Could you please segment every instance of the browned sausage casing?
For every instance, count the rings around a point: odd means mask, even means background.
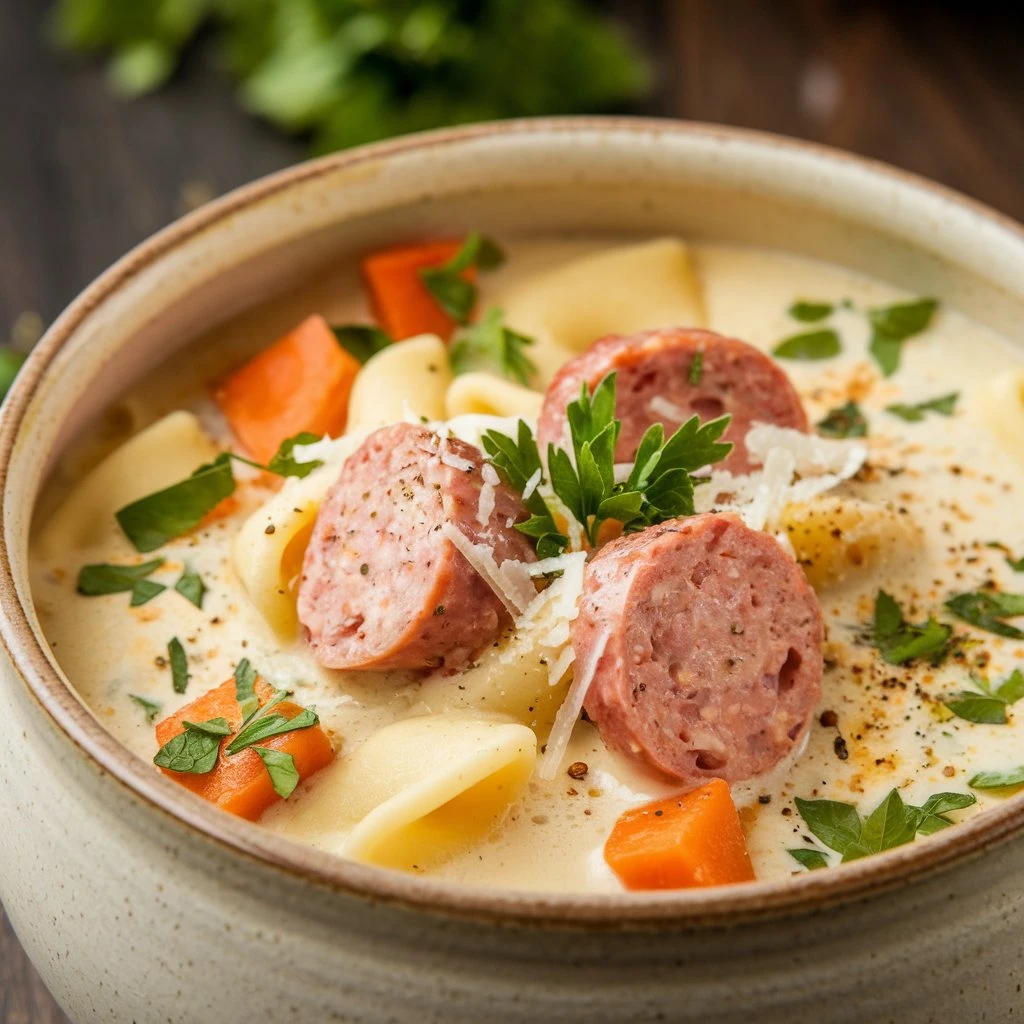
[[[453,438],[443,439],[422,426],[404,423],[375,431],[348,459],[319,512],[306,553],[298,595],[298,613],[318,662],[330,668],[389,669],[459,668],[511,622],[501,600],[440,531],[448,521],[475,543],[488,545],[499,564],[506,559],[536,560],[530,541],[510,525],[529,516],[517,495],[501,483],[487,485],[482,478],[483,454],[477,447]],[[494,486],[494,505],[485,527],[477,520],[482,487]]]
[[[579,396],[584,381],[591,390],[611,371],[617,374],[617,417],[623,422],[616,454],[618,462],[631,460],[647,427],[662,422],[668,435],[695,413],[704,421],[729,413],[733,419],[723,439],[734,443],[734,450],[718,467],[737,473],[748,473],[753,465],[743,441],[752,423],[758,421],[808,432],[809,426],[801,401],[787,375],[769,356],[746,343],[705,330],[693,328],[667,328],[630,335],[604,337],[561,368],[549,385],[538,423],[538,438],[544,451],[549,442],[565,446],[566,406]],[[699,373],[691,373],[697,353],[701,353]],[[680,411],[678,416],[665,413],[664,403]]]
[[[606,744],[664,778],[692,788],[715,776],[734,783],[770,770],[801,741],[821,694],[823,629],[819,603],[798,566],[770,535],[749,529],[733,516],[708,514],[668,522],[616,540],[600,550],[587,567],[579,614],[571,630],[577,666],[589,664],[599,643],[605,644],[584,704]]]

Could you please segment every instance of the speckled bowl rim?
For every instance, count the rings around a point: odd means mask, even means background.
[[[469,888],[351,862],[295,844],[220,811],[171,782],[114,740],[52,667],[14,586],[5,521],[0,526],[0,640],[28,691],[80,753],[155,809],[173,818],[184,832],[200,833],[234,855],[251,858],[284,873],[331,890],[432,913],[506,924],[583,927],[591,929],[723,927],[755,920],[811,913],[852,901],[868,899],[968,860],[1024,831],[1024,793],[1009,798],[998,807],[929,839],[825,871],[805,872],[786,880],[762,881],[713,889],[650,893],[560,894]],[[0,422],[0,492],[6,517],[8,471],[18,432],[47,369],[85,318],[128,281],[178,245],[272,195],[333,172],[412,151],[441,151],[489,136],[608,132],[699,136],[811,157],[823,166],[855,165],[883,189],[897,184],[961,208],[1024,243],[1024,227],[983,204],[913,174],[831,148],[760,132],[699,123],[623,117],[561,117],[490,123],[424,133],[330,155],[262,178],[198,209],[140,244],[87,287],[65,310],[37,345],[7,400]]]

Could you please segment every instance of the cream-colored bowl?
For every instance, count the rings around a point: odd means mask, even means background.
[[[7,402],[0,427],[2,662],[0,681],[0,895],[24,945],[61,1004],[77,1022],[427,1021],[941,1021],[1002,1020],[1022,1007],[1024,912],[1024,796],[920,844],[787,881],[681,893],[557,896],[467,890],[342,861],[285,842],[202,802],[117,745],[65,682],[39,629],[28,584],[27,541],[35,498],[55,456],[119,391],[198,332],[297,280],[325,259],[440,230],[645,232],[769,245],[825,258],[944,300],[1024,344],[1024,234],[1018,226],[958,195],[882,166],[778,138],[705,126],[616,119],[569,119],[487,125],[424,135],[340,154],[272,176],[205,207],[132,251],[76,300],[41,341]]]

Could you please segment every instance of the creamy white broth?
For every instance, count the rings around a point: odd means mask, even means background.
[[[786,849],[809,845],[793,797],[847,800],[868,813],[894,785],[914,804],[939,791],[973,792],[966,783],[976,771],[1008,769],[1020,763],[1024,725],[1011,707],[1008,725],[976,725],[944,714],[937,700],[969,685],[966,665],[952,659],[939,668],[887,666],[863,637],[880,586],[894,594],[914,623],[939,613],[947,596],[993,581],[1008,591],[1024,591],[1024,574],[1015,575],[989,541],[1000,540],[1018,556],[1024,554],[1024,536],[1015,505],[1024,477],[1024,462],[990,427],[985,408],[992,379],[1023,364],[1021,354],[1002,339],[943,306],[928,330],[903,344],[901,371],[883,381],[867,353],[869,333],[863,314],[841,309],[829,322],[843,337],[843,354],[827,362],[783,362],[814,422],[853,396],[869,420],[870,468],[837,492],[904,510],[923,530],[923,542],[886,551],[881,567],[819,592],[828,630],[823,696],[806,747],[766,776],[733,787],[758,878],[785,877],[798,868]],[[316,707],[340,754],[333,763],[264,815],[261,825],[308,845],[340,853],[352,825],[344,816],[347,759],[367,737],[392,720],[437,709],[424,702],[424,687],[410,675],[327,671],[319,667],[301,639],[283,645],[245,596],[231,566],[231,543],[243,520],[274,493],[259,481],[239,488],[237,513],[155,552],[168,561],[152,578],[171,584],[185,563],[200,573],[209,589],[202,611],[170,592],[139,608],[129,609],[127,594],[87,599],[74,593],[75,576],[84,563],[141,561],[127,539],[113,527],[90,548],[37,547],[33,586],[44,632],[69,680],[115,737],[146,760],[158,749],[152,727],[128,693],[159,701],[167,715],[230,676],[239,658],[248,657],[273,684],[294,689],[299,702]],[[605,749],[592,725],[580,722],[557,777],[548,783],[535,774],[493,834],[427,870],[434,875],[475,885],[554,890],[614,890],[621,887],[600,854],[614,821],[624,810],[678,789],[647,775]],[[912,298],[899,290],[837,268],[775,252],[698,244],[691,251],[710,328],[769,350],[780,338],[814,328],[787,317],[786,308],[798,298],[850,302],[858,309]],[[176,408],[192,409],[220,443],[227,433],[205,388],[217,375],[275,339],[313,310],[335,323],[368,317],[354,267],[339,267],[211,332],[122,399],[121,426],[134,430]],[[610,244],[606,239],[507,242],[508,263],[480,281],[483,301],[501,303],[533,275]],[[117,415],[78,444],[56,475],[43,508],[56,508],[69,484],[118,441]],[[1024,662],[1024,644],[971,630],[981,644],[966,655],[988,654],[987,677],[998,681]],[[961,392],[956,414],[907,423],[883,411],[887,404],[931,399],[954,390]],[[172,692],[166,646],[176,635],[187,649],[192,679],[186,695]],[[961,820],[1002,799],[1000,795],[978,790],[978,806],[957,814]],[[589,766],[586,778],[572,779],[564,769],[577,760]]]

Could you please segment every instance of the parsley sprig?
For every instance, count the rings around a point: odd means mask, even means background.
[[[704,424],[695,415],[665,440],[662,424],[653,424],[644,434],[625,480],[615,483],[615,451],[622,423],[615,418],[615,373],[607,375],[591,393],[584,383],[579,398],[566,407],[572,451],[548,444],[547,463],[551,490],[580,526],[589,545],[596,546],[601,524],[612,519],[621,522],[625,532],[634,532],[672,518],[694,514],[692,472],[726,458],[733,445],[719,440],[731,421],[727,415]],[[538,488],[545,483],[539,450],[528,426],[520,421],[516,440],[489,429],[482,438],[484,449],[505,483],[523,495],[532,517],[516,527],[536,540],[541,558],[560,553],[568,544],[568,538],[559,530],[556,519]]]
[[[199,467],[186,479],[130,503],[116,512],[117,521],[138,552],[150,552],[194,528],[222,501],[233,494],[237,485],[232,466],[234,460],[260,470],[284,477],[304,477],[323,464],[319,461],[299,462],[294,458],[294,446],[308,444],[321,440],[317,434],[302,432],[283,441],[278,450],[266,466],[232,452],[222,452],[212,462]]]
[[[451,342],[449,355],[452,372],[456,375],[477,370],[488,370],[513,379],[525,386],[538,369],[525,353],[525,347],[535,344],[533,339],[509,328],[503,322],[503,310],[492,306],[479,322],[465,327],[456,333]]]
[[[811,833],[828,848],[840,854],[844,863],[911,842],[919,834],[928,835],[954,824],[947,814],[976,804],[974,795],[946,792],[933,795],[921,807],[904,803],[898,789],[893,788],[867,818],[863,818],[855,805],[837,801],[795,799],[796,807]],[[825,853],[815,850],[819,857],[808,856],[811,850],[789,850],[792,857],[808,868],[824,866],[827,862]]]
[[[1002,620],[1024,616],[1024,593],[1018,594],[995,591],[983,590],[958,594],[946,601],[946,607],[961,619],[980,629],[1011,639],[1024,640],[1024,630]]]
[[[506,256],[496,242],[478,232],[471,232],[451,259],[439,266],[422,268],[418,273],[425,287],[443,311],[459,323],[466,324],[476,304],[478,292],[475,285],[464,277],[465,272],[474,267],[480,270],[489,270],[501,265]]]
[[[948,645],[952,632],[951,627],[930,618],[925,622],[915,625],[906,621],[899,605],[886,591],[880,589],[875,602],[873,625],[873,641],[885,661],[894,665],[901,665],[919,658],[930,658],[933,664],[938,664],[948,651]]]

